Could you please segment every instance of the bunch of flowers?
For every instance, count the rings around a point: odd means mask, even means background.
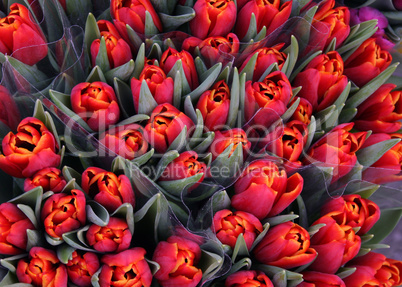
[[[352,1],[346,6],[333,0],[314,1],[212,0],[83,0],[4,1],[0,5],[0,61],[1,65],[0,108],[0,179],[2,183],[0,211],[0,286],[230,286],[398,286],[402,284],[402,260],[387,257],[377,250],[388,247],[383,241],[397,225],[402,214],[401,197],[388,198],[384,184],[393,183],[397,188],[402,178],[402,91],[397,74],[398,12],[384,12],[385,7],[371,1]],[[388,1],[394,10],[402,7],[398,1]]]

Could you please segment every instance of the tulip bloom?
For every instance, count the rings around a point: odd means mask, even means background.
[[[9,91],[5,87],[0,85],[0,122],[1,122],[7,126],[12,130],[16,129],[20,120],[20,114],[17,106],[15,101]]]
[[[222,153],[232,144],[233,144],[231,151],[229,153],[228,157],[230,157],[239,145],[242,145],[243,157],[245,159],[249,152],[251,147],[251,143],[248,139],[245,131],[239,128],[234,128],[234,129],[223,131],[215,131],[215,135],[214,139],[209,148],[209,152],[211,152],[213,160],[214,160]]]
[[[237,12],[236,5],[233,0],[197,0],[192,8],[195,10],[195,17],[189,22],[191,34],[196,37],[202,39],[213,36],[226,36],[232,29],[236,21],[236,16]]]
[[[240,46],[240,42],[236,34],[230,33],[226,36],[221,36],[209,37],[203,40],[196,37],[190,37],[184,40],[182,45],[182,49],[188,51],[194,55],[194,51],[196,47],[198,47],[204,61],[209,68],[218,62],[225,62],[233,60],[239,51]]]
[[[235,194],[231,200],[231,204],[235,209],[247,212],[252,214],[261,220],[267,216],[271,217],[280,213],[292,203],[302,191],[304,181],[300,174],[296,173],[288,178],[286,172],[278,167],[274,162],[267,160],[256,160],[247,167],[234,185]]]
[[[171,144],[186,126],[188,133],[192,131],[194,124],[190,118],[170,104],[161,104],[155,108],[151,115],[151,117],[145,127],[145,133],[147,141],[154,147],[157,152],[162,153],[166,152],[167,148]]]
[[[36,187],[41,186],[44,192],[52,190],[55,193],[61,192],[66,185],[66,181],[63,176],[59,169],[53,167],[49,167],[41,170],[36,173],[31,177],[25,179],[24,184],[24,191],[28,191]]]
[[[140,34],[145,34],[145,17],[146,11],[151,15],[153,22],[156,28],[161,32],[163,31],[162,24],[152,4],[149,0],[130,0],[126,1],[122,0],[112,0],[110,6],[111,15],[113,19],[123,23],[123,26],[128,25],[136,32]]]
[[[369,167],[363,171],[363,179],[374,183],[379,184],[401,180],[402,178],[401,169],[402,171],[402,141],[393,146],[390,150],[386,151],[384,155]],[[402,134],[391,134],[379,133],[377,134],[372,134],[367,140],[362,147],[366,147],[383,141],[395,138],[396,139],[402,139]]]
[[[191,90],[195,89],[199,84],[197,72],[195,66],[194,60],[190,53],[184,50],[179,52],[173,48],[169,47],[161,56],[160,66],[167,75],[175,65],[177,61],[181,60],[184,73]]]
[[[275,226],[269,229],[267,233],[264,237],[253,250],[254,257],[263,264],[275,266],[287,269],[311,263],[316,257],[317,253],[314,249],[310,247],[310,235],[304,228],[292,222],[289,221]]]
[[[86,221],[86,212],[85,208],[86,204],[85,196],[83,192],[77,189],[73,189],[70,194],[60,193],[55,194],[45,200],[41,213],[41,220],[43,221],[46,233],[54,238],[62,239],[62,235],[67,232],[75,230],[84,225]]]
[[[313,108],[310,102],[303,98],[300,98],[300,101],[298,106],[293,114],[289,120],[292,121],[292,120],[296,120],[302,122],[306,125],[308,126],[311,120],[311,117],[313,112]],[[293,101],[289,104],[289,108],[291,106],[298,97],[295,97]]]
[[[138,114],[141,86],[144,79],[149,89],[157,104],[162,104],[166,103],[173,104],[174,82],[172,78],[166,76],[165,72],[159,67],[154,65],[146,65],[140,74],[139,79],[133,78],[131,80],[131,88],[133,96],[135,110]]]
[[[361,196],[357,194],[349,194],[351,195],[346,195],[336,198],[334,198],[327,202],[321,209],[321,215],[329,216],[333,218],[340,225],[347,225],[353,228],[360,227],[359,231],[356,233],[359,235],[363,235],[369,231],[373,225],[377,222],[380,217],[380,209],[377,204],[370,200],[369,199],[361,198]]]
[[[260,32],[263,27],[267,28],[266,34],[268,35],[287,21],[290,15],[292,7],[292,1],[285,2],[281,5],[279,0],[270,1],[258,0],[253,0],[246,3],[238,13],[237,18],[235,29],[237,36],[238,34],[239,39],[243,39],[249,29],[250,21],[252,13],[254,13],[256,19],[257,27],[257,33]]]
[[[16,270],[16,274],[19,282],[31,284],[35,286],[67,286],[68,280],[68,276],[66,266],[59,261],[55,251],[36,246],[31,248],[29,252],[29,258],[21,259],[18,262]]]
[[[313,223],[313,226],[317,224],[325,224],[325,226],[321,227],[318,232],[313,235],[311,239],[311,247],[317,251],[318,255],[314,262],[309,266],[309,270],[332,274],[335,274],[340,267],[355,257],[360,250],[361,242],[361,238],[357,235],[355,233],[351,226],[345,225],[339,225],[332,216],[325,215]]]
[[[116,253],[120,252],[129,248],[132,239],[132,235],[128,227],[127,222],[123,219],[115,217],[110,217],[108,224],[105,226],[99,226],[95,224],[90,225],[90,226],[86,233],[86,237],[88,244],[96,250],[103,253]]]
[[[146,250],[140,247],[136,247],[120,252],[121,253],[106,255],[102,256],[101,261],[103,263],[99,277],[99,282],[100,286],[139,286],[150,287],[152,280],[152,274],[149,266],[145,258]]]
[[[335,0],[325,0],[320,3],[317,11],[315,15],[314,14],[313,27],[316,28],[312,30],[313,35],[315,30],[324,32],[323,26],[329,31],[326,41],[325,46],[326,48],[334,37],[336,40],[336,48],[340,47],[345,40],[348,36],[350,31],[350,13],[348,7],[343,6],[339,6],[334,8],[335,4]],[[316,37],[321,36],[317,33]]]
[[[120,115],[120,110],[115,93],[112,87],[105,83],[101,82],[94,82],[92,83],[84,82],[74,86],[71,92],[71,104],[73,111],[79,115],[88,125],[92,130],[97,131],[102,130],[118,122]]]
[[[106,45],[107,54],[110,67],[112,69],[122,65],[131,60],[132,56],[130,47],[125,40],[122,39],[118,31],[110,21],[104,20],[98,20],[97,24],[99,28],[101,37],[104,37]],[[98,55],[101,39],[97,39],[92,42],[90,49],[92,64],[94,67],[96,64],[96,58]]]
[[[328,166],[333,167],[333,175],[331,184],[351,171],[355,165],[357,160],[356,153],[362,146],[366,138],[367,132],[349,133],[353,126],[353,123],[345,123],[337,126],[319,140],[312,146],[310,148],[304,160],[304,164],[308,164],[314,162],[320,162]]]
[[[280,71],[275,71],[267,76],[262,82],[257,82],[247,81],[246,84],[245,107],[244,113],[246,122],[250,121],[259,129],[266,129],[282,115],[287,109],[287,105],[293,94],[291,85],[285,74]]]
[[[24,253],[27,246],[27,231],[28,229],[32,230],[36,229],[33,224],[27,216],[15,205],[11,203],[5,202],[0,205],[0,232],[1,236],[0,241],[0,253],[6,255],[14,255]]]
[[[357,50],[345,61],[344,66],[344,74],[359,87],[363,86],[376,77],[390,65],[392,61],[392,57],[390,53],[386,50],[382,50],[376,42],[376,38],[369,38],[361,44]]]
[[[388,258],[381,254],[373,252],[369,252],[368,254],[357,257],[348,263],[346,267],[355,267],[356,271],[344,279],[345,284],[349,287],[372,286],[400,286],[402,283],[402,262],[400,261]]]
[[[313,271],[307,271],[302,273],[304,281],[297,285],[295,286],[300,287],[314,287],[325,286],[342,287],[346,287],[346,286],[342,279],[336,275],[324,273]]]
[[[11,55],[18,60],[28,65],[33,65],[43,59],[47,55],[48,51],[46,40],[38,24],[33,22],[34,17],[33,16],[26,7],[20,4],[15,3],[10,6],[10,14],[4,18],[0,18],[0,53]]]
[[[248,249],[250,249],[255,240],[259,233],[261,233],[263,229],[261,222],[253,215],[249,213],[240,211],[233,212],[227,209],[216,212],[213,218],[213,224],[212,229],[215,233],[217,237],[221,242],[223,244],[229,245],[233,249],[235,246],[238,236],[242,234],[246,243]]]
[[[354,118],[355,128],[363,131],[370,130],[375,133],[388,133],[397,132],[402,127],[402,123],[400,121],[402,118],[402,91],[391,91],[397,86],[389,83],[390,84],[385,84],[379,87],[368,99],[358,106],[358,112]]]
[[[205,174],[207,168],[205,163],[197,161],[198,155],[195,151],[187,151],[182,153],[178,157],[168,164],[162,174],[158,180],[161,181],[167,181],[184,179],[198,174],[203,173],[204,174],[197,183],[190,187],[189,191],[190,191],[197,187],[199,183],[203,181]]]
[[[165,241],[159,242],[154,252],[152,260],[156,262],[160,265],[160,268],[154,276],[162,286],[178,286],[195,287],[201,281],[202,275],[202,270],[196,267],[196,266],[201,256],[201,249],[198,244],[190,240],[176,236],[171,236]]]
[[[287,55],[279,50],[285,45],[283,43],[277,45],[273,47],[266,47],[260,48],[256,50],[246,58],[239,70],[241,72],[255,54],[257,54],[256,62],[254,68],[252,81],[257,83],[266,70],[271,64],[276,63],[278,64],[279,69],[282,69],[283,65],[287,59]]]
[[[232,287],[243,286],[254,287],[252,286],[259,287],[274,287],[273,283],[271,281],[264,273],[260,271],[250,270],[242,270],[228,276],[225,281],[225,287]]]
[[[17,128],[17,134],[10,132],[2,139],[2,154],[0,154],[0,168],[11,176],[22,178],[32,177],[38,171],[48,167],[57,167],[60,163],[61,157],[58,153],[58,146],[54,136],[45,126],[40,120],[32,117],[27,117],[21,121]]]
[[[134,192],[128,177],[123,174],[118,176],[111,172],[95,167],[89,167],[83,172],[81,182],[82,189],[93,199],[101,204],[110,212],[114,211],[124,203],[128,203],[135,207],[135,199]]]
[[[298,94],[299,97],[307,99],[312,105],[315,112],[321,111],[322,110],[333,104],[347,86],[348,81],[347,77],[343,74],[344,67],[342,58],[337,51],[331,51],[326,54],[322,54],[316,57],[306,66],[302,72],[298,73],[291,85],[296,87],[301,86],[302,88]]]
[[[111,151],[118,155],[122,156],[124,158],[131,160],[142,155],[148,151],[149,144],[145,139],[144,132],[144,128],[136,123],[126,125],[114,127],[106,131],[99,136],[99,141],[107,148]]]
[[[98,270],[100,266],[99,260],[96,254],[91,252],[83,252],[76,249],[72,254],[66,265],[68,277],[71,282],[78,286],[87,287],[92,286],[91,282],[91,278]]]
[[[196,108],[199,109],[203,117],[205,127],[213,131],[219,129],[225,125],[229,113],[230,101],[230,90],[228,86],[225,82],[225,80],[221,80],[213,86],[211,90],[208,90],[203,93],[199,99]]]

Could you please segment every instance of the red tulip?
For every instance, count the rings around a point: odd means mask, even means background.
[[[306,271],[302,273],[303,277],[303,281],[299,284],[295,286],[299,287],[346,287],[346,286],[342,279],[336,275],[324,273],[313,271]]]
[[[302,122],[306,125],[308,126],[311,120],[311,115],[312,117],[313,110],[312,106],[310,102],[303,98],[295,97],[289,104],[289,108],[296,100],[298,98],[300,99],[299,105],[297,106],[296,110],[293,114],[289,120],[292,121],[292,120],[296,120]]]
[[[100,20],[97,22],[100,32],[100,36],[105,38],[106,47],[110,68],[115,68],[124,64],[132,58],[130,46],[122,38],[117,30],[111,22],[106,20]],[[96,58],[98,54],[100,46],[100,39],[97,39],[92,42],[90,49],[91,53],[92,66],[96,66]]]
[[[1,122],[7,126],[12,130],[16,129],[20,120],[20,114],[18,108],[14,99],[10,93],[5,87],[0,85],[0,122]]]
[[[57,167],[60,163],[61,157],[58,153],[58,146],[54,136],[39,119],[28,117],[21,121],[17,128],[17,134],[10,132],[2,139],[2,154],[0,154],[0,168],[11,176],[22,178],[30,177],[40,170],[50,167]]]
[[[161,33],[163,31],[162,24],[152,4],[149,0],[112,0],[110,6],[111,15],[113,19],[125,24],[122,26],[128,25],[136,32],[141,34],[145,34],[145,18],[146,10],[152,18],[154,24]]]
[[[89,167],[83,172],[81,182],[82,189],[92,198],[104,206],[109,212],[113,212],[124,203],[128,203],[135,207],[135,199],[134,192],[128,177],[122,174],[118,176],[111,172],[95,167]]]
[[[227,277],[225,281],[225,287],[235,287],[239,286],[256,287],[274,287],[273,283],[271,281],[264,273],[260,271],[250,270],[243,270],[232,274]]]
[[[235,29],[237,36],[238,34],[239,39],[243,39],[249,29],[250,21],[252,13],[254,13],[256,19],[257,27],[257,34],[265,26],[267,30],[266,33],[268,35],[287,21],[290,15],[292,7],[292,1],[284,2],[281,6],[281,1],[277,0],[269,1],[257,0],[253,0],[246,3],[239,12],[237,18]]]
[[[242,147],[243,155],[243,159],[245,159],[249,152],[251,147],[251,143],[248,139],[245,131],[239,128],[235,128],[230,130],[220,131],[215,131],[215,135],[214,139],[209,148],[209,152],[211,152],[213,160],[214,160],[222,153],[232,144],[233,144],[231,151],[229,153],[229,158],[239,145],[243,146]]]
[[[110,150],[117,155],[119,155],[124,158],[131,160],[140,156],[147,152],[149,144],[145,139],[144,128],[138,124],[133,123],[121,126],[117,126],[110,129],[106,131],[99,136],[99,140],[106,148]]]
[[[353,228],[360,227],[359,231],[356,233],[359,235],[363,235],[369,231],[373,225],[377,222],[380,217],[380,209],[377,204],[370,200],[363,198],[357,194],[352,194],[346,195],[337,198],[333,198],[324,205],[321,209],[321,216],[329,216],[333,218],[339,225],[347,225]]]
[[[64,233],[78,229],[86,223],[86,212],[85,208],[86,204],[85,196],[83,192],[77,189],[72,189],[70,194],[60,193],[55,194],[45,200],[41,213],[41,220],[43,221],[45,230],[47,234],[54,238],[61,239]]]
[[[172,78],[166,76],[165,72],[159,67],[154,65],[146,65],[140,74],[139,79],[133,78],[131,80],[131,88],[133,96],[134,102],[134,107],[136,112],[138,113],[140,97],[140,93],[142,82],[145,80],[151,93],[155,100],[157,104],[162,104],[166,103],[173,104],[174,82]]]
[[[233,212],[227,209],[216,212],[213,218],[213,224],[212,228],[220,242],[223,244],[229,245],[232,249],[235,247],[236,242],[239,235],[242,234],[248,249],[250,249],[255,240],[259,233],[261,233],[263,229],[261,222],[253,215],[250,213],[239,211]]]
[[[35,286],[47,286],[51,287],[62,286],[67,286],[68,278],[66,266],[59,261],[55,251],[35,246],[29,252],[29,258],[21,259],[18,262],[16,273],[19,282],[24,283],[31,284]]]
[[[195,66],[194,60],[190,53],[184,50],[179,52],[173,48],[169,47],[161,56],[160,66],[167,75],[179,59],[181,60],[184,73],[191,90],[195,89],[199,84],[197,72]]]
[[[28,229],[32,230],[36,229],[33,224],[27,216],[15,205],[11,203],[7,202],[0,204],[0,235],[1,233],[0,242],[0,254],[9,255],[14,255],[26,252],[27,244],[27,231]]]
[[[323,163],[327,166],[333,167],[333,175],[331,184],[351,171],[355,165],[357,160],[356,153],[361,147],[365,140],[367,132],[349,133],[353,126],[353,123],[345,123],[337,126],[314,144],[309,150],[306,157],[304,159],[304,164],[308,164],[314,162],[319,162]]]
[[[182,45],[182,49],[188,51],[194,55],[194,51],[197,46],[199,49],[205,64],[210,67],[219,62],[223,62],[232,61],[239,51],[240,43],[238,38],[235,33],[230,33],[225,36],[219,36],[209,37],[203,40],[196,37],[190,37],[184,40]]]
[[[55,193],[61,192],[66,185],[66,181],[63,176],[59,169],[52,167],[48,167],[50,168],[45,168],[39,171],[29,178],[26,178],[24,182],[24,191],[28,191],[36,187],[42,186],[44,192],[48,191],[52,191]]]
[[[382,50],[378,45],[375,38],[369,38],[361,44],[357,50],[345,61],[344,66],[344,74],[359,87],[363,86],[376,77],[390,65],[392,61],[392,57],[390,53],[386,50]]]
[[[92,130],[97,131],[102,130],[118,122],[120,115],[120,110],[115,93],[112,87],[105,83],[101,82],[94,82],[92,83],[84,82],[74,86],[71,92],[71,104],[73,111],[79,115],[88,125]]]
[[[277,45],[273,47],[266,47],[260,48],[256,50],[246,58],[239,70],[241,72],[248,63],[251,58],[256,54],[258,54],[254,68],[252,81],[257,82],[265,72],[270,65],[274,63],[278,64],[279,69],[282,69],[283,65],[287,59],[287,55],[283,52],[278,51],[285,45],[283,43]]]
[[[293,94],[291,85],[285,74],[280,71],[275,71],[267,76],[262,82],[257,82],[247,81],[246,84],[245,107],[244,115],[247,122],[252,120],[251,123],[259,129],[266,129],[282,115],[287,109],[287,105]]]
[[[185,127],[187,127],[187,132],[191,132],[193,128],[194,124],[190,118],[170,104],[161,104],[154,109],[148,122],[145,128],[145,133],[147,141],[154,147],[157,152],[162,153],[166,152],[167,149],[171,143],[172,143]]]
[[[101,261],[103,263],[99,277],[99,283],[101,287],[112,286],[116,287],[123,286],[131,286],[138,287],[142,286],[147,287],[151,287],[152,278],[152,274],[149,266],[145,258],[146,250],[140,247],[136,247],[120,252],[121,253],[106,255],[102,256]]]
[[[91,281],[92,276],[97,272],[100,266],[99,260],[96,254],[91,252],[84,252],[76,250],[72,254],[66,265],[68,277],[71,282],[78,286],[87,287],[92,286]]]
[[[292,83],[294,87],[301,86],[302,88],[298,95],[299,97],[307,99],[312,105],[315,112],[319,111],[324,109],[333,104],[347,86],[348,81],[347,77],[343,74],[343,60],[337,51],[331,51],[326,54],[322,54],[316,57],[306,66],[302,72],[299,72]]]
[[[235,209],[244,211],[252,214],[261,220],[264,218],[273,216],[279,214],[293,202],[301,192],[303,187],[303,179],[297,172],[288,178],[286,172],[278,167],[274,162],[267,160],[256,160],[247,167],[234,185],[235,194],[231,200],[231,204]]]
[[[110,217],[108,224],[105,226],[99,226],[95,224],[90,225],[90,226],[86,233],[86,237],[88,244],[96,250],[103,253],[117,253],[125,250],[129,248],[132,239],[132,235],[128,227],[127,222],[123,219],[115,217]]]
[[[314,249],[310,247],[310,235],[304,228],[292,222],[289,221],[275,226],[269,229],[267,233],[264,237],[258,244],[253,251],[255,258],[263,264],[275,266],[287,269],[311,263],[316,257],[317,253]]]
[[[355,128],[363,131],[370,130],[375,133],[388,133],[397,132],[402,127],[402,123],[400,121],[402,118],[402,91],[391,91],[397,86],[389,83],[390,84],[385,84],[378,88],[368,99],[358,106],[358,112],[354,118]]]
[[[400,286],[402,283],[402,262],[394,259],[387,258],[383,255],[378,253],[370,252],[368,254],[357,257],[348,263],[346,267],[355,267],[356,271],[343,279],[347,287],[373,286]]]
[[[203,93],[198,101],[196,108],[199,109],[203,117],[205,127],[212,131],[217,130],[221,128],[225,125],[229,113],[230,101],[230,90],[228,86],[225,82],[225,80],[221,80],[213,86],[211,90],[208,90]]]
[[[160,268],[154,276],[162,286],[178,286],[195,287],[201,281],[202,275],[202,270],[196,267],[196,266],[201,256],[201,249],[198,244],[190,240],[181,237],[171,236],[165,241],[159,242],[154,252],[152,260],[159,264]]]
[[[363,171],[363,179],[374,183],[379,184],[401,180],[402,178],[401,169],[402,171],[402,141],[393,146],[390,150],[386,151],[384,155],[369,167]],[[402,139],[402,134],[391,134],[379,133],[377,134],[372,134],[366,141],[362,147],[364,148],[369,146],[386,140],[395,139]]]
[[[348,36],[350,31],[350,13],[348,7],[343,6],[339,6],[334,8],[335,4],[335,0],[325,0],[320,3],[317,11],[314,16],[313,25],[313,37],[317,37],[320,35],[315,35],[314,31],[322,32],[324,29],[326,33],[328,33],[325,45],[326,48],[332,40],[332,39],[336,38],[336,48],[340,47],[345,40]]]
[[[33,65],[40,61],[47,55],[48,51],[46,40],[38,24],[33,21],[34,17],[25,6],[15,3],[9,7],[10,11],[8,16],[0,19],[0,53],[11,55],[18,60],[28,65]]]
[[[355,257],[359,251],[361,244],[361,238],[357,235],[355,233],[351,226],[345,225],[339,225],[332,216],[325,215],[313,223],[313,226],[319,224],[325,224],[325,226],[321,227],[317,233],[311,238],[311,247],[317,251],[318,255],[314,262],[309,266],[309,270],[332,274],[333,274],[343,265]]]
[[[202,39],[213,36],[221,36],[225,37],[232,29],[236,21],[236,12],[237,14],[236,4],[231,0],[197,0],[194,5],[193,8],[195,12],[195,16],[190,22],[190,26],[191,34],[196,37]]]

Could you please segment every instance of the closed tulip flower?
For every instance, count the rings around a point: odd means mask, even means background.
[[[128,203],[135,207],[135,199],[134,192],[128,177],[122,174],[118,176],[112,172],[109,172],[100,168],[94,167],[89,167],[83,172],[81,182],[82,189],[93,199],[101,204],[110,212],[114,211],[124,203]]]
[[[238,34],[239,39],[243,39],[247,32],[250,24],[251,14],[254,13],[256,19],[257,27],[257,34],[265,26],[267,30],[267,35],[268,35],[287,21],[290,15],[292,7],[292,2],[290,1],[284,2],[281,6],[281,1],[277,0],[271,1],[257,0],[253,0],[246,3],[239,12],[237,18],[235,29],[237,36]]]
[[[300,102],[295,111],[289,120],[292,121],[292,120],[296,120],[302,122],[306,125],[310,124],[312,114],[313,112],[313,108],[310,102],[303,98],[300,98]],[[298,97],[295,97],[293,101],[287,106],[291,106]]]
[[[316,257],[317,253],[314,249],[310,247],[310,235],[304,228],[292,222],[289,221],[275,226],[269,229],[267,233],[261,241],[257,245],[253,251],[255,258],[263,264],[275,266],[287,269],[311,263]]]
[[[102,130],[118,122],[120,115],[120,109],[118,104],[116,95],[112,87],[105,83],[97,81],[99,82],[84,82],[74,86],[71,92],[71,104],[73,111],[79,115],[88,125],[92,130],[97,131]]]
[[[198,101],[196,108],[199,109],[203,117],[204,122],[204,126],[210,130],[218,130],[224,126],[226,122],[229,113],[230,101],[230,90],[228,86],[224,80],[221,80],[212,87],[212,89],[205,91],[201,96]]]
[[[197,266],[201,256],[201,247],[196,243],[188,239],[176,236],[171,236],[165,241],[159,242],[154,252],[152,260],[159,264],[160,268],[154,276],[162,286],[178,286],[195,287],[201,281],[202,275],[202,271]]]
[[[50,167],[57,167],[60,163],[61,157],[58,153],[58,146],[54,136],[39,119],[28,117],[21,121],[17,128],[17,134],[10,132],[2,139],[2,153],[0,153],[0,168],[11,176],[22,178],[30,177],[40,170]]]
[[[248,139],[245,131],[239,128],[235,128],[230,130],[220,131],[215,131],[215,135],[214,139],[209,148],[209,150],[212,154],[213,160],[215,159],[222,153],[232,144],[233,144],[231,151],[230,151],[228,156],[229,158],[240,144],[242,146],[243,158],[244,159],[246,158],[251,147],[251,143]]]
[[[24,182],[24,191],[28,191],[34,188],[41,186],[44,192],[48,191],[52,191],[55,193],[61,192],[66,185],[66,181],[63,176],[60,170],[56,168],[52,167],[48,167],[39,171],[29,178],[26,178]]]
[[[273,216],[280,213],[294,201],[301,192],[303,187],[303,179],[299,173],[294,174],[288,178],[287,173],[273,162],[268,160],[256,160],[247,167],[237,181],[234,186],[235,193],[231,200],[232,206],[237,210],[248,212],[252,214],[261,220],[269,216]]]
[[[144,79],[149,89],[157,104],[162,104],[166,103],[173,104],[174,82],[172,78],[166,76],[165,72],[159,67],[154,65],[146,65],[140,74],[139,79],[133,78],[131,80],[131,88],[133,96],[134,102],[134,107],[136,112],[138,113],[139,106],[141,85]]]
[[[0,19],[0,53],[11,55],[18,60],[28,65],[34,65],[45,57],[47,56],[48,50],[46,39],[37,23],[33,22],[34,17],[25,6],[15,3],[9,6],[10,11],[8,16]]]
[[[12,130],[16,129],[20,120],[20,114],[14,98],[12,96],[8,90],[8,89],[3,86],[0,85],[0,122],[1,122],[7,126]]]
[[[299,287],[333,287],[346,287],[346,286],[342,279],[336,275],[324,273],[313,271],[306,271],[302,273],[303,277],[303,281],[299,284],[295,286]]]
[[[29,257],[19,260],[16,270],[16,274],[19,282],[24,283],[31,284],[34,286],[67,286],[68,280],[68,276],[66,266],[59,261],[55,251],[46,249],[41,247],[35,246],[29,252]]]
[[[225,281],[225,287],[235,287],[239,286],[256,287],[274,287],[274,286],[270,279],[263,272],[254,270],[242,270],[237,272],[236,272],[228,276]]]
[[[99,276],[99,283],[101,287],[139,286],[150,287],[152,280],[152,274],[149,266],[145,258],[146,250],[140,247],[136,247],[114,254],[109,254],[102,256],[101,261],[103,263]]]
[[[197,0],[194,5],[193,8],[195,12],[195,16],[190,22],[190,26],[191,34],[196,37],[202,39],[213,36],[221,36],[225,37],[231,30],[235,24],[237,11],[235,3],[233,0]]]
[[[27,242],[27,231],[28,229],[32,230],[36,229],[33,224],[27,216],[15,205],[11,203],[5,202],[0,205],[0,231],[1,235],[0,242],[0,253],[6,255],[13,255],[20,254],[26,252]]]
[[[97,272],[100,266],[99,258],[95,253],[89,252],[84,252],[79,250],[75,250],[72,254],[66,265],[68,277],[71,282],[78,286],[87,287],[92,286],[91,281],[92,276]]]
[[[256,238],[263,229],[261,222],[253,215],[250,213],[239,211],[233,212],[227,209],[216,212],[213,218],[213,224],[212,228],[220,242],[223,244],[229,245],[232,249],[234,248],[238,237],[241,233],[243,236],[248,249],[250,249]]]

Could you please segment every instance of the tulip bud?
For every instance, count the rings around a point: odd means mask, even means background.
[[[66,265],[67,269],[68,277],[71,282],[78,286],[88,287],[92,286],[91,281],[92,276],[97,272],[100,266],[99,259],[95,253],[87,252],[83,252],[76,249],[72,254]]]
[[[25,179],[24,184],[24,191],[28,191],[36,187],[41,186],[44,192],[49,191],[56,193],[61,192],[66,185],[66,181],[62,175],[60,170],[56,168],[50,167],[39,171],[31,177]]]

